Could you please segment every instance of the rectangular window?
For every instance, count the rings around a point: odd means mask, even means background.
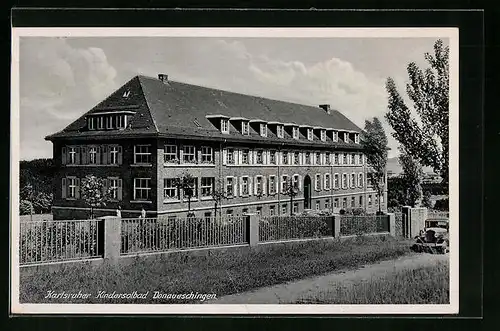
[[[270,164],[276,164],[276,151],[270,151]]]
[[[347,153],[343,153],[342,156],[342,164],[346,165],[348,164],[348,160],[347,159],[348,155]]]
[[[271,216],[275,216],[276,214],[276,207],[273,205],[269,207],[269,215]]]
[[[316,174],[315,179],[315,190],[317,191],[321,190],[321,176],[320,174]]]
[[[227,177],[226,182],[226,196],[229,197],[233,197],[234,195],[234,178],[232,177]]]
[[[329,152],[326,152],[325,155],[325,163],[326,165],[330,165],[331,163],[331,157]]]
[[[321,208],[320,204],[320,200],[316,200],[315,205],[316,210],[320,210]]]
[[[178,161],[178,153],[177,146],[175,145],[165,145],[164,160],[165,163],[177,163]]]
[[[333,131],[333,133],[332,137],[334,142],[337,142],[338,140],[338,133],[337,131]]]
[[[135,145],[134,148],[134,163],[137,164],[150,164],[151,162],[151,145]]]
[[[89,117],[88,120],[88,129],[91,130],[95,130],[95,118],[93,117]]]
[[[363,196],[359,196],[359,206],[362,207],[363,207]]]
[[[334,200],[334,208],[339,208],[339,200],[340,199],[336,198]]]
[[[109,164],[118,164],[119,162],[119,156],[118,158],[120,148],[117,146],[110,146],[109,149]]]
[[[111,178],[108,178],[109,198],[112,200],[118,200],[118,196],[119,182],[118,178],[113,177],[109,177]]]
[[[249,164],[249,151],[250,150],[246,149],[242,151],[242,163],[245,164]]]
[[[372,204],[372,195],[369,195],[368,198],[368,205],[371,206]]]
[[[263,181],[262,176],[258,176],[254,179],[256,179],[255,184],[255,189],[256,195],[260,195],[263,194]]]
[[[299,165],[300,163],[300,153],[298,152],[294,152],[294,163],[295,165]]]
[[[355,143],[358,144],[360,143],[359,138],[359,134],[356,134],[354,135],[355,139]]]
[[[354,173],[352,174],[351,175],[350,186],[351,188],[355,188],[356,186],[356,180],[355,176],[356,177]]]
[[[299,188],[299,175],[294,175],[292,178],[293,187],[297,189]]]
[[[336,153],[334,155],[334,164],[337,165],[339,164],[339,155],[340,154]]]
[[[355,197],[351,197],[351,208],[355,208]]]
[[[293,212],[294,214],[298,214],[298,210],[299,208],[298,203],[294,203],[293,206]]]
[[[260,134],[262,137],[266,137],[267,135],[267,124],[263,123],[261,123],[260,126]]]
[[[311,163],[311,154],[310,152],[306,152],[305,155],[305,164],[310,165]]]
[[[202,177],[201,180],[201,196],[204,197],[210,197],[212,194],[214,188],[215,178],[213,177]]]
[[[106,121],[106,128],[108,129],[112,129],[114,128],[113,117],[114,116],[107,116],[105,117]]]
[[[289,164],[289,153],[288,151],[284,151],[282,155],[283,155],[282,158],[282,164]]]
[[[118,129],[125,128],[125,116],[127,115],[117,115],[116,118],[116,126]]]
[[[283,138],[284,136],[284,127],[281,125],[277,125],[277,134],[278,138]]]
[[[299,139],[299,129],[298,127],[294,127],[292,128],[293,138],[295,139]]]
[[[74,199],[76,198],[77,186],[77,178],[75,177],[67,177],[68,188],[67,189],[67,198]]]
[[[228,119],[221,119],[221,132],[224,133],[229,133],[229,123]]]
[[[104,129],[104,118],[101,116],[97,117],[96,116],[97,124],[97,129],[101,129],[100,130]]]
[[[329,209],[330,208],[330,204],[328,199],[327,198],[324,202],[325,209]]]
[[[164,199],[178,200],[179,198],[178,192],[178,188],[175,186],[176,178],[165,178],[164,181]]]
[[[321,137],[321,141],[326,141],[326,130],[321,130],[320,133]]]
[[[309,129],[308,127],[307,132],[307,139],[309,140],[313,140],[313,129]]]
[[[344,142],[347,143],[349,142],[349,134],[348,132],[344,132]]]
[[[249,193],[249,178],[245,176],[246,177],[241,177],[242,183],[242,190],[241,194],[244,195],[248,195]]]
[[[347,174],[343,173],[345,174],[342,174],[342,188],[345,189],[348,187],[348,178]]]
[[[285,203],[286,204],[282,204],[282,215],[286,215],[286,214],[288,210],[287,204]]]
[[[325,174],[325,181],[324,186],[325,190],[330,190],[330,183],[331,179],[330,178],[330,174]]]
[[[263,164],[263,152],[262,150],[258,150],[256,154],[256,163],[259,164]]]
[[[269,181],[268,183],[269,187],[268,189],[269,195],[272,195],[276,193],[276,177],[274,176],[269,176]]]
[[[320,152],[316,152],[316,165],[320,165],[322,164],[321,159],[321,154]]]
[[[183,147],[183,162],[186,163],[196,163],[196,153],[195,146],[185,145]]]
[[[77,151],[76,147],[72,146],[68,147],[68,164],[76,164],[76,159]]]
[[[286,175],[282,175],[281,188],[281,192],[284,193],[286,189],[288,180],[288,176]]]
[[[97,147],[91,146],[93,147],[89,147],[89,164],[97,164]]]
[[[245,135],[249,135],[249,123],[246,121],[242,121],[241,126],[242,130],[242,134]]]
[[[201,149],[201,162],[204,163],[213,163],[214,159],[213,158],[213,148],[208,146],[202,146]]]
[[[339,181],[340,181],[339,176],[340,178],[339,174],[334,174],[334,188],[337,189],[338,189],[340,184]]]
[[[354,157],[355,155],[354,154],[350,154],[350,163],[351,165],[355,165],[355,161]]]
[[[345,209],[347,208],[347,198],[343,198],[342,204],[342,208]]]
[[[364,186],[363,183],[363,175],[364,174],[360,173],[358,175],[358,187],[362,187]]]
[[[150,197],[150,192],[151,188],[150,183],[151,179],[149,178],[135,178],[134,181],[134,200],[141,201],[148,201]]]
[[[235,164],[235,153],[234,149],[227,149],[226,156],[226,163],[229,164]]]

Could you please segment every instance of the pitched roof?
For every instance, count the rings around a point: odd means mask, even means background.
[[[292,123],[299,125],[309,125],[313,127],[320,127],[361,132],[360,128],[337,110],[331,109],[329,114],[321,108],[242,94],[172,81],[165,83],[156,78],[137,76],[126,83],[107,98],[58,133],[49,136],[45,139],[69,137],[106,137],[145,135],[175,136],[179,135],[195,137],[218,138],[228,138],[227,134],[222,134],[205,116],[219,114],[231,117],[241,117],[249,119],[259,119],[269,122]],[[105,111],[121,111],[119,110],[135,111],[130,121],[131,127],[124,130],[96,131],[86,131],[86,116]],[[275,137],[270,131],[268,138],[263,138],[257,135],[246,137],[232,130],[229,138],[270,142],[268,141],[278,139],[283,142],[282,138]],[[301,143],[295,139],[294,144]],[[319,140],[314,143],[324,143]],[[309,140],[307,144],[313,143]]]

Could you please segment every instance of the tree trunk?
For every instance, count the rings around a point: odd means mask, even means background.
[[[215,201],[214,212],[214,219],[217,219],[217,211],[218,205],[217,201]]]

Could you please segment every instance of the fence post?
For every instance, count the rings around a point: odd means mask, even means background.
[[[259,218],[257,214],[253,213],[247,213],[243,215],[246,217],[247,231],[247,235],[249,246],[254,246],[258,245],[259,239]]]
[[[120,257],[121,245],[121,218],[114,216],[107,216],[101,218],[104,223],[104,258],[107,259],[114,260]]]
[[[340,237],[340,215],[334,215],[333,218],[334,223],[333,230],[334,228],[333,235],[336,238]]]
[[[396,236],[395,219],[395,214],[393,213],[387,213],[387,215],[389,219],[389,231],[390,235],[394,237]]]

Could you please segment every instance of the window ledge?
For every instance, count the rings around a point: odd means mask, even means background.
[[[180,203],[180,200],[178,199],[166,199],[162,201],[164,202],[162,203],[167,204]]]
[[[205,196],[207,197],[202,197],[201,196],[200,201],[207,201],[212,200],[212,197],[211,196]]]
[[[142,164],[136,163],[134,163],[129,166],[134,167],[152,167],[152,164],[151,163],[145,164],[147,163]]]
[[[215,163],[164,163],[164,167],[215,167]]]
[[[152,201],[144,200],[131,200],[130,203],[141,203],[152,204]]]
[[[66,200],[71,201],[75,201],[78,199],[76,198],[65,198]]]
[[[117,167],[121,164],[65,164],[62,166],[69,167]]]

